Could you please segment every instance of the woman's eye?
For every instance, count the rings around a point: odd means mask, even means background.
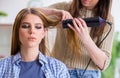
[[[43,27],[41,26],[35,26],[36,29],[41,29]]]
[[[30,26],[26,24],[24,24],[20,27],[25,28],[29,28]]]

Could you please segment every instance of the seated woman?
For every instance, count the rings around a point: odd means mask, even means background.
[[[25,8],[20,11],[16,17],[15,21],[13,25],[12,35],[11,50],[11,56],[9,57],[4,58],[0,59],[0,78],[69,78],[69,74],[67,69],[65,65],[61,62],[53,58],[46,56],[47,52],[47,50],[45,46],[45,38],[46,28],[52,25],[52,26],[56,24],[57,24],[58,21],[52,20],[50,19],[46,16],[39,10],[32,8]]]

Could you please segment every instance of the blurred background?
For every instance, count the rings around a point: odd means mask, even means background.
[[[28,7],[45,7],[54,3],[65,1],[68,2],[71,0],[0,0],[0,57],[5,56],[9,56],[10,54],[10,47],[11,37],[12,25],[14,21],[15,17],[19,11],[23,8]],[[115,29],[113,45],[112,50],[112,59],[110,64],[108,68],[104,71],[102,71],[102,78],[120,78],[120,65],[119,67],[120,63],[120,10],[117,8],[120,8],[120,0],[113,0],[112,6],[112,10],[111,12],[114,18],[114,23]],[[50,31],[49,33],[51,33]]]

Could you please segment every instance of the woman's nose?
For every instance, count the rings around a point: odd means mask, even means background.
[[[35,33],[35,29],[31,27],[29,30],[29,34],[34,34]]]

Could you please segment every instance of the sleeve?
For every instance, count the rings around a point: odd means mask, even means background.
[[[114,32],[114,24],[112,15],[109,15],[108,20],[108,21],[112,22],[112,25],[111,26],[107,24],[106,24],[105,28],[104,33],[102,36],[102,40],[104,38],[108,31],[109,31],[110,27],[112,27],[110,32],[106,38],[103,42],[100,48],[101,48],[101,50],[105,52],[105,53],[108,57],[106,61],[105,62],[104,69],[102,70],[105,70],[108,66],[111,60],[112,44],[113,44]]]
[[[70,77],[67,67],[66,68],[65,64],[62,63],[58,65],[60,67],[57,69],[57,73],[58,72],[56,76],[58,76],[55,78],[70,78]]]
[[[57,76],[60,76],[56,78],[70,78],[70,76],[68,70],[65,65],[62,65],[61,67],[61,71],[60,69],[58,74],[60,74]]]
[[[0,59],[0,78],[2,78],[5,70],[6,66],[7,63],[5,58],[1,58],[3,59]]]

